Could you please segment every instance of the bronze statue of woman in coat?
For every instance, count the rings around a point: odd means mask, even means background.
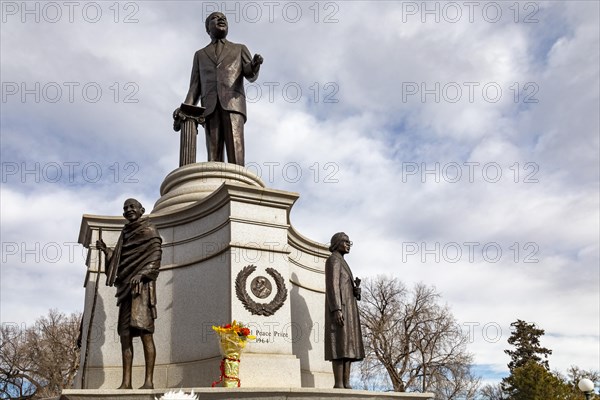
[[[347,235],[341,231],[333,235],[329,249],[332,253],[325,263],[326,291],[325,318],[325,360],[331,361],[335,380],[334,388],[342,388],[351,389],[349,382],[351,362],[362,360],[365,355],[361,330],[357,301],[360,297],[360,289],[354,279],[351,271],[343,256],[349,253],[352,243]]]

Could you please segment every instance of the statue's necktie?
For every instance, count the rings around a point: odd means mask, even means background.
[[[217,59],[220,56],[223,49],[223,43],[219,40],[217,40],[215,44],[215,52]]]

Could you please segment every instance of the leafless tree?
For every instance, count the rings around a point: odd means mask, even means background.
[[[504,395],[501,384],[488,384],[482,387],[480,391],[480,398],[483,400],[505,400],[506,398]]]
[[[365,280],[362,286],[362,300],[359,304],[367,355],[361,368],[369,374],[362,376],[365,381],[384,372],[388,375],[394,391],[402,392],[413,391],[432,392],[436,394],[436,399],[473,399],[479,385],[479,379],[473,376],[470,370],[472,359],[466,348],[468,338],[454,318],[448,306],[440,304],[440,296],[433,287],[429,287],[423,284],[416,284],[412,290],[408,290],[402,282],[396,278],[383,276]]]
[[[27,328],[10,323],[3,323],[0,329],[0,398],[29,399],[57,396],[63,388],[67,388],[72,385],[79,363],[79,350],[77,346],[81,314],[79,313],[68,316],[55,310],[50,310],[47,316],[40,317],[33,326]]]

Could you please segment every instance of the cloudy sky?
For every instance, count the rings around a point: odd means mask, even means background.
[[[243,44],[265,58],[258,81],[247,86],[246,160],[249,168],[260,175],[269,187],[301,193],[291,213],[292,224],[305,236],[326,244],[333,233],[344,229],[356,245],[347,259],[358,277],[394,274],[409,285],[421,281],[436,287],[470,336],[478,373],[491,380],[505,376],[510,323],[518,318],[535,323],[547,331],[542,344],[554,350],[550,367],[563,371],[571,365],[600,370],[599,220],[599,3],[594,1],[546,2],[254,2],[236,3],[180,1],[86,2],[6,2],[2,2],[1,49],[2,112],[1,119],[2,190],[1,195],[1,322],[28,325],[52,307],[67,312],[82,310],[85,268],[82,248],[76,244],[82,214],[119,215],[123,199],[134,196],[150,207],[159,197],[159,184],[178,164],[178,135],[172,131],[171,111],[185,98],[194,52],[208,43],[203,22],[208,13],[220,8],[230,20],[229,40]],[[197,159],[205,160],[205,149],[200,146]]]

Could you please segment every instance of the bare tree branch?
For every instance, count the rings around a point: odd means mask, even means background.
[[[79,332],[81,313],[68,316],[55,310],[50,310],[48,315],[39,318],[34,325],[28,328],[22,329],[16,325],[8,323],[2,324],[0,331],[1,336],[0,345],[0,398],[24,399],[50,397],[59,395],[63,388],[71,387],[79,365],[79,352],[76,343]]]
[[[363,363],[363,382],[386,371],[394,391],[427,391],[434,392],[437,398],[450,400],[459,399],[473,399],[480,381],[471,375],[470,371],[472,356],[466,351],[467,335],[463,333],[448,307],[440,304],[440,296],[434,288],[418,283],[411,291],[397,278],[380,276],[374,279],[363,280],[362,300],[359,305],[365,340],[366,359]]]

